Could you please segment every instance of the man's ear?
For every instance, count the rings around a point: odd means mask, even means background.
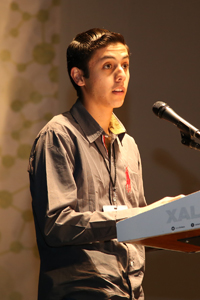
[[[71,76],[76,84],[79,86],[84,86],[85,84],[83,73],[83,71],[76,67],[73,67],[71,70]]]

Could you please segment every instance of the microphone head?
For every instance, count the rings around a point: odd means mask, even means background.
[[[166,107],[167,107],[169,106],[165,103],[161,101],[156,101],[158,102],[155,102],[152,108],[152,109],[155,114],[156,115],[161,118],[164,111]]]

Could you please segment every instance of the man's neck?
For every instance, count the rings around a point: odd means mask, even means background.
[[[109,134],[109,126],[113,110],[111,109],[103,108],[101,109],[98,107],[90,105],[87,105],[87,101],[85,104],[83,101],[83,104],[86,109],[96,121],[103,129],[105,132],[105,133]]]

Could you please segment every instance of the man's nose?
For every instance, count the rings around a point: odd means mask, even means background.
[[[116,81],[124,81],[126,78],[126,73],[123,67],[121,66],[119,66],[116,71]]]

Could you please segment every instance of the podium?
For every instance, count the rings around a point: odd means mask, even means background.
[[[120,242],[127,242],[146,246],[154,248],[191,253],[200,252],[200,191],[187,196],[160,206],[138,214],[130,218],[124,220],[117,223],[117,237]]]

